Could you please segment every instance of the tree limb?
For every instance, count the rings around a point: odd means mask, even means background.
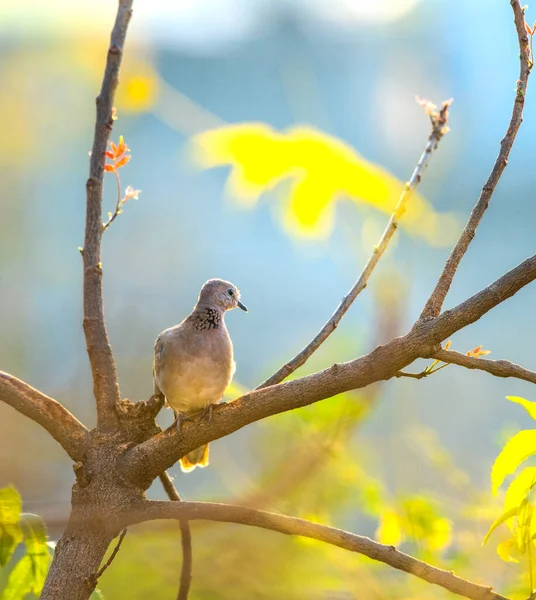
[[[275,531],[289,535],[296,535],[318,540],[344,549],[364,555],[448,590],[453,593],[475,600],[507,600],[505,597],[493,592],[492,588],[479,585],[461,578],[448,571],[437,568],[397,550],[392,546],[383,545],[368,538],[342,530],[301,519],[245,507],[221,504],[198,502],[144,502],[140,509],[134,509],[125,516],[125,526],[153,520],[168,519],[208,520],[243,524]]]
[[[475,322],[492,309],[514,295],[521,289],[536,279],[536,255],[533,255],[512,269],[485,288],[457,306],[444,312],[432,322],[433,337],[434,343],[439,343],[465,327]]]
[[[275,373],[255,389],[260,389],[274,385],[281,382],[305,363],[308,359],[331,334],[359,294],[365,289],[372,273],[386,249],[398,226],[399,220],[406,210],[406,206],[411,194],[419,184],[423,173],[427,166],[432,153],[447,130],[448,111],[451,101],[444,101],[441,109],[438,113],[430,114],[432,122],[432,129],[424,150],[409,180],[405,185],[400,197],[380,240],[375,247],[360,276],[350,291],[344,297],[331,317],[311,342],[291,360],[284,365]]]
[[[512,377],[536,384],[536,372],[531,371],[511,362],[504,360],[492,360],[468,356],[455,351],[441,349],[433,353],[432,358],[440,360],[446,363],[458,365],[470,369],[476,369],[485,371],[497,377],[507,378]]]
[[[0,371],[0,401],[4,402],[39,424],[48,431],[53,438],[57,441],[74,461],[80,461],[85,455],[87,450],[89,433],[86,427],[64,407],[60,403],[13,376]]]
[[[188,600],[189,590],[191,585],[192,573],[192,547],[191,532],[188,519],[179,519],[179,523],[181,535],[182,554],[183,558],[182,563],[179,589],[177,597],[177,600]],[[182,499],[170,475],[165,470],[159,477],[169,499],[176,502],[182,502]]]
[[[121,532],[118,541],[106,563],[103,565],[95,575],[92,584],[94,584],[94,588],[97,584],[98,580],[104,573],[111,564],[119,551],[125,537],[127,533],[127,528],[124,528]]]
[[[511,119],[506,133],[500,145],[500,150],[493,167],[467,223],[454,248],[433,291],[422,312],[421,319],[439,316],[440,312],[458,267],[476,233],[477,228],[489,204],[492,195],[507,164],[509,155],[521,123],[528,80],[531,68],[529,43],[525,25],[524,13],[521,5],[520,0],[510,0],[514,15],[514,19],[519,45],[520,71]]]
[[[142,485],[149,485],[152,480],[176,462],[181,456],[205,443],[225,436],[248,424],[275,414],[302,407],[352,389],[362,388],[372,383],[390,378],[418,358],[429,358],[437,352],[439,344],[459,330],[476,321],[493,308],[507,299],[536,278],[536,255],[534,255],[470,298],[434,319],[417,322],[413,329],[403,337],[396,338],[384,345],[379,346],[367,355],[345,363],[333,365],[325,370],[297,379],[250,392],[230,403],[214,407],[212,421],[184,422],[179,436],[174,426],[131,449],[124,456],[126,475]]]
[[[106,329],[104,318],[102,288],[101,239],[104,230],[102,220],[102,204],[105,152],[113,125],[112,112],[127,29],[132,12],[132,0],[120,0],[116,19],[111,38],[101,90],[96,100],[96,125],[90,163],[90,173],[86,185],[86,223],[83,253],[84,277],[84,330],[93,379],[94,391],[97,407],[98,429],[103,430],[116,428],[118,422],[116,406],[120,398],[118,379],[113,356]]]

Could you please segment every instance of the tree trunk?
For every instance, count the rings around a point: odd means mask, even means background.
[[[70,523],[56,547],[54,556],[40,600],[88,600],[96,585],[95,576],[111,540],[109,533],[104,530],[100,531],[93,529],[79,527],[72,527]]]

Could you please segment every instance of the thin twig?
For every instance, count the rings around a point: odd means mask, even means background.
[[[177,600],[188,600],[188,598],[192,577],[192,564],[193,560],[192,555],[192,545],[191,530],[187,519],[179,519],[179,523],[181,535],[182,554],[183,558],[181,571],[179,591],[178,590]]]
[[[393,546],[387,546],[360,535],[297,518],[239,506],[199,502],[144,502],[140,510],[133,509],[126,517],[128,525],[159,519],[181,519],[186,517],[190,520],[197,519],[237,523],[277,531],[284,534],[301,536],[321,541],[347,550],[365,555],[374,560],[379,561],[457,594],[473,600],[507,600],[505,597],[493,592],[492,588],[479,585],[461,578],[448,571],[442,570],[399,551]]]
[[[395,375],[395,377],[400,378],[404,377],[407,378],[422,379],[430,376],[440,370],[450,365],[448,363],[437,367],[429,367],[425,368],[422,372],[416,373],[402,371],[398,371]],[[432,358],[436,358],[434,355]]]
[[[168,497],[171,501],[175,501],[179,502],[183,500],[182,499],[171,477],[167,471],[165,471],[158,476],[166,493]]]
[[[399,378],[403,377],[408,378],[418,379],[419,380],[424,378],[428,376],[428,374],[425,370],[419,373],[414,373],[402,371],[398,371],[395,375],[395,377]]]
[[[187,519],[179,519],[179,524],[181,535],[182,556],[183,556],[180,580],[180,584],[178,593],[177,600],[188,600],[192,577],[192,562],[193,564],[191,530]],[[170,475],[165,470],[159,477],[162,484],[170,500],[177,502],[182,502],[182,499]]]
[[[281,382],[307,361],[308,359],[331,334],[335,329],[356,298],[365,288],[372,273],[388,246],[398,226],[399,221],[406,209],[407,203],[412,193],[421,181],[422,174],[427,166],[432,153],[447,130],[448,110],[451,102],[450,100],[443,103],[441,110],[434,115],[430,115],[432,119],[432,129],[424,150],[409,180],[405,185],[400,197],[380,240],[374,249],[359,278],[352,288],[342,300],[334,313],[316,336],[305,348],[270,377],[255,389],[261,389]]]
[[[80,461],[86,453],[88,445],[89,430],[58,402],[13,376],[0,371],[0,401],[4,402],[42,426],[64,449],[74,461]]]
[[[450,364],[455,364],[470,369],[476,369],[485,371],[497,377],[507,378],[511,377],[530,382],[536,384],[536,372],[524,368],[507,360],[493,360],[471,357],[455,351],[450,350],[448,351],[442,349],[433,353],[432,357]]]
[[[111,564],[115,558],[127,533],[127,528],[124,528],[121,533],[118,541],[116,545],[109,558],[100,570],[96,574],[94,580],[95,585],[100,577],[101,577],[106,570]]]
[[[117,217],[120,213],[122,196],[121,193],[121,187],[119,174],[116,169],[114,172],[116,178],[117,190],[117,197],[116,206],[114,212],[103,225],[103,231],[107,230]]]
[[[436,285],[421,314],[421,319],[431,318],[440,314],[444,301],[449,290],[458,267],[476,233],[477,228],[489,204],[492,195],[507,164],[509,155],[521,123],[528,80],[531,68],[530,63],[530,51],[528,38],[525,26],[524,13],[519,0],[511,0],[511,4],[514,14],[514,19],[519,45],[520,71],[511,119],[506,133],[500,145],[500,150],[490,174],[473,209],[471,215],[450,256]]]
[[[120,0],[116,19],[111,38],[101,90],[96,102],[96,125],[90,163],[90,173],[86,185],[86,224],[84,246],[82,253],[84,268],[84,330],[93,379],[95,397],[97,405],[97,418],[98,428],[102,430],[116,428],[118,421],[116,410],[120,395],[117,373],[104,321],[102,287],[101,242],[103,230],[102,219],[102,202],[105,153],[113,123],[112,112],[126,34],[132,11],[132,0]]]

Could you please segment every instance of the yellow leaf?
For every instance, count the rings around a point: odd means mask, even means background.
[[[405,515],[404,526],[408,536],[421,543],[425,544],[428,550],[433,551],[441,550],[448,546],[451,540],[451,524],[449,520],[444,517],[440,516],[434,502],[430,499],[423,496],[415,496],[405,499],[402,503]]]
[[[521,506],[519,507],[519,511],[517,521],[516,536],[518,548],[523,555],[526,552],[530,543],[533,512],[534,514],[534,508],[530,501],[527,500],[522,502]]]
[[[400,519],[397,513],[391,509],[387,509],[381,514],[380,523],[375,535],[379,542],[383,544],[396,546],[400,544],[403,536],[401,526]]]
[[[231,172],[227,182],[227,191],[242,203],[253,207],[261,194],[272,189],[284,179],[294,179],[284,216],[284,225],[293,234],[318,238],[327,236],[333,229],[335,200],[347,198],[361,205],[367,204],[384,213],[391,213],[405,185],[384,169],[366,160],[349,145],[333,137],[309,127],[295,127],[281,133],[262,123],[245,123],[212,129],[196,135],[192,138],[195,158],[205,169],[230,164]],[[408,227],[413,234],[418,235],[435,244],[449,243],[456,228],[452,226],[452,218],[437,215],[429,203],[413,192],[402,224]]]
[[[431,532],[427,536],[428,547],[430,551],[436,551],[444,549],[450,544],[452,535],[452,526],[450,521],[447,518],[442,517],[434,519]]]
[[[515,403],[517,403],[523,406],[531,417],[536,420],[536,402],[532,402],[523,398],[514,396],[507,396],[506,399]]]
[[[502,560],[506,562],[513,562],[518,563],[519,561],[511,556],[511,551],[516,548],[514,539],[508,539],[498,544],[497,549],[497,553]]]
[[[517,433],[508,441],[495,461],[491,471],[492,494],[496,495],[500,486],[508,475],[512,474],[521,463],[536,452],[536,430],[525,430]]]
[[[507,510],[496,519],[491,526],[486,534],[482,543],[482,545],[486,544],[494,530],[499,526],[504,523],[518,515],[519,510],[519,506],[515,506]]]
[[[249,123],[221,127],[198,134],[192,138],[194,144],[194,157],[205,169],[230,164],[233,168],[228,183],[228,191],[239,200],[254,204],[262,192],[271,189],[280,181],[291,174],[292,166],[289,154],[289,145],[285,137],[263,123]]]
[[[305,176],[296,180],[290,194],[290,200],[284,215],[284,223],[289,232],[299,235],[310,235],[317,238],[325,238],[332,232],[334,221],[334,208],[331,202],[334,192],[333,188],[328,181],[321,178],[309,177]]]
[[[508,488],[505,495],[504,509],[507,511],[515,507],[519,507],[524,500],[526,500],[536,483],[536,467],[526,467],[511,483]]]

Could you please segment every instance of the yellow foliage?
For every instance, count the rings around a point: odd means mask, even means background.
[[[516,553],[517,548],[513,539],[508,539],[498,544],[497,549],[497,553],[502,560],[506,562],[514,562],[518,563],[520,561],[515,558],[511,555]]]
[[[451,540],[451,524],[449,520],[439,515],[436,509],[430,501],[423,497],[414,497],[405,501],[403,505],[407,521],[407,528],[415,539],[425,544],[430,551],[435,551],[442,550],[450,544]]]
[[[482,543],[483,545],[486,544],[494,530],[500,525],[514,519],[518,514],[519,510],[519,506],[517,505],[507,510],[496,519],[491,526],[488,531]]]
[[[215,128],[193,136],[195,158],[205,169],[230,164],[232,168],[227,184],[227,191],[244,205],[253,206],[263,192],[271,190],[284,179],[291,179],[292,183],[283,221],[287,230],[296,235],[312,237],[326,237],[333,229],[335,200],[343,198],[371,206],[384,213],[391,213],[405,185],[384,169],[366,160],[349,145],[333,137],[309,127],[295,127],[281,133],[262,123],[246,123]],[[414,234],[423,237],[430,243],[442,245],[451,241],[456,228],[454,219],[450,216],[438,215],[424,198],[415,193],[409,203],[403,224]]]
[[[403,537],[402,532],[402,528],[399,516],[394,510],[388,509],[381,514],[380,523],[375,535],[376,539],[381,543],[388,545],[398,546],[402,541]]]
[[[512,481],[505,495],[504,509],[507,511],[513,508],[520,506],[527,496],[532,490],[536,484],[536,467],[527,467]]]
[[[446,518],[440,515],[431,501],[423,497],[412,497],[402,501],[398,509],[389,508],[383,511],[380,517],[380,524],[376,532],[376,536],[381,543],[392,545],[398,545],[405,539],[410,539],[421,544],[429,551],[433,552],[443,550],[450,544],[452,537],[452,529],[451,522]]]
[[[500,486],[506,477],[514,472],[516,468],[530,456],[536,453],[536,430],[525,430],[517,433],[508,441],[495,461],[492,467],[491,473],[492,491],[496,495]]]
[[[512,533],[509,539],[498,545],[497,550],[500,557],[507,562],[518,562],[513,554],[521,555],[526,553],[536,537],[536,522],[533,518],[534,514],[534,492],[536,488],[536,467],[527,467],[511,482],[505,494],[504,509],[503,513],[494,521],[484,539],[483,543],[487,542],[492,532],[503,523],[507,524]],[[494,463],[492,470],[492,479],[494,494],[506,476],[514,471],[520,463],[534,453],[536,440],[536,431],[520,431],[510,439]],[[520,404],[532,404],[516,397],[509,397],[516,402],[521,400]],[[533,406],[528,406],[527,410],[532,410]]]
[[[528,413],[532,418],[536,420],[536,402],[532,402],[523,398],[514,396],[507,396],[506,398],[511,401],[519,404],[525,408]]]

